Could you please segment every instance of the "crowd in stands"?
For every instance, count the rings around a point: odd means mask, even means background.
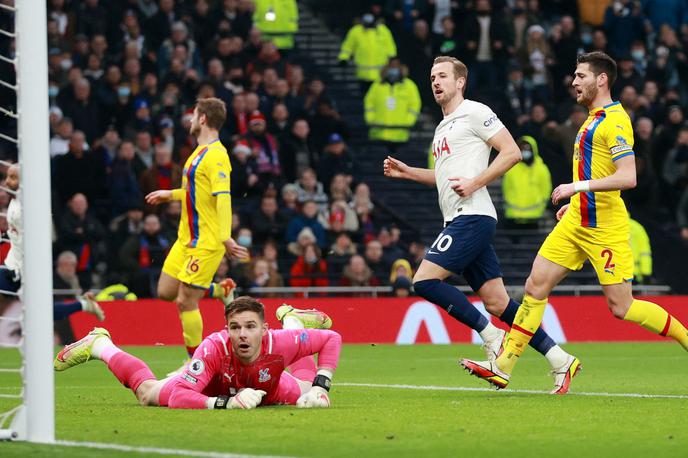
[[[145,207],[142,197],[152,190],[180,187],[183,163],[196,146],[188,130],[195,99],[214,96],[226,101],[229,117],[219,136],[232,160],[233,236],[253,253],[249,263],[226,259],[217,277],[232,276],[243,286],[394,285],[396,295],[407,295],[413,273],[425,253],[423,243],[403,241],[398,227],[381,227],[370,188],[356,176],[356,155],[366,153],[349,148],[350,129],[327,90],[327,74],[318,74],[309,60],[294,50],[294,35],[298,29],[296,2],[260,0],[48,0],[48,26],[50,120],[53,199],[56,284],[81,289],[122,282],[142,297],[152,296],[164,257],[175,239],[181,209],[178,202],[161,207]],[[602,49],[618,61],[619,74],[613,93],[634,121],[638,186],[624,194],[629,206],[659,206],[676,215],[683,239],[688,240],[688,127],[684,120],[688,92],[688,6],[684,0],[640,1],[437,0],[350,2],[360,14],[355,23],[360,35],[383,28],[384,45],[377,48],[344,43],[340,59],[358,68],[371,140],[403,144],[421,109],[437,113],[427,77],[434,55],[454,55],[469,65],[468,97],[489,103],[531,156],[517,173],[523,181],[533,169],[540,190],[535,201],[519,202],[505,181],[506,216],[517,224],[542,218],[550,186],[570,180],[571,146],[588,113],[577,105],[570,84],[577,54]],[[353,23],[340,10],[336,10],[338,29],[345,33]],[[0,150],[3,159],[16,160],[16,150],[4,143]],[[536,207],[538,214],[519,214],[517,206]],[[332,2],[309,2],[317,12]],[[389,102],[403,92],[403,104]],[[363,72],[360,65],[373,65],[374,71]],[[8,196],[0,192],[0,205],[5,206]],[[4,90],[0,100],[12,104]],[[12,46],[3,46],[3,53],[12,54]]]

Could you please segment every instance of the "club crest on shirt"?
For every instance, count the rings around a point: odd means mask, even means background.
[[[260,369],[259,372],[259,383],[263,383],[268,381],[271,379],[271,375],[269,373],[269,368],[264,368],[266,369]]]
[[[627,142],[625,138],[623,136],[619,135],[617,137],[616,135],[616,140],[621,144],[627,144]]]
[[[225,179],[226,177],[227,179],[227,175],[222,171],[221,170],[218,174],[219,178]]]

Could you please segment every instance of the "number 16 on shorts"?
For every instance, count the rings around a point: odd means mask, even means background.
[[[195,256],[190,255],[186,266],[186,271],[188,274],[192,274],[198,272],[199,268],[199,259],[194,257]]]

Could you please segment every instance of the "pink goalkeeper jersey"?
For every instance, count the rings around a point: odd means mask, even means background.
[[[296,402],[294,391],[289,389],[294,383],[295,379],[284,372],[284,369],[299,359],[318,354],[318,366],[335,370],[341,348],[341,337],[338,333],[328,330],[298,329],[269,330],[262,340],[261,353],[257,360],[245,366],[233,354],[227,330],[214,333],[205,338],[194,354],[192,359],[183,373],[171,379],[161,391],[160,405],[167,405],[172,408],[205,409],[208,398],[223,395],[233,395],[243,388],[261,389],[267,392],[260,405],[281,404],[292,404]]]

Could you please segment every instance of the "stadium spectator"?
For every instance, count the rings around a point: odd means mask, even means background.
[[[392,295],[395,297],[405,298],[411,296],[411,290],[412,284],[410,279],[399,275],[392,285]]]
[[[530,26],[527,30],[526,37],[524,45],[519,54],[520,61],[528,76],[528,81],[532,91],[533,97],[536,101],[547,103],[549,100],[549,88],[551,84],[549,77],[548,69],[554,62],[550,47],[545,35],[545,31],[543,27],[538,24]]]
[[[109,225],[109,248],[108,252],[110,261],[109,262],[112,270],[117,270],[119,261],[118,252],[119,248],[132,236],[138,236],[141,232],[143,228],[143,221],[144,215],[142,203],[139,201],[130,203],[130,207],[126,209],[126,212],[112,219]],[[167,232],[168,240],[176,240],[177,232],[175,228],[172,239]]]
[[[98,140],[96,142],[94,146],[94,154],[98,157],[99,155],[107,170],[110,171],[113,163],[116,158],[122,141],[117,130],[113,124],[108,126],[106,131],[102,137]]]
[[[666,160],[664,164],[663,179],[668,188],[670,202],[671,208],[675,208],[678,199],[683,191],[688,185],[688,126],[684,126],[679,130],[674,147],[668,152]]]
[[[294,182],[303,170],[314,167],[318,156],[309,139],[310,129],[309,123],[306,119],[300,118],[294,121],[288,134],[283,137],[280,142],[280,163],[282,164],[284,176],[287,182]]]
[[[140,174],[140,186],[142,194],[146,195],[158,189],[167,190],[176,189],[181,187],[182,177],[182,168],[177,164],[172,162],[172,150],[165,143],[159,143],[155,148],[154,164]],[[163,209],[158,206],[145,205],[146,213],[161,213]]]
[[[357,249],[356,244],[353,243],[351,237],[345,232],[340,232],[337,236],[334,242],[330,245],[330,250],[327,256],[327,261],[330,274],[330,278],[336,281],[341,275],[345,266],[348,262],[351,256],[357,253]]]
[[[259,208],[250,215],[250,226],[252,230],[255,243],[259,245],[269,239],[273,239],[277,241],[283,240],[284,233],[288,222],[284,214],[279,212],[276,196],[267,194],[262,197]]]
[[[345,175],[341,173],[337,173],[333,178],[330,184],[329,189],[329,196],[332,201],[339,200],[343,200],[346,202],[351,200],[352,194],[351,189],[349,185],[353,177],[350,175]]]
[[[628,0],[616,0],[606,8],[604,19],[604,29],[610,41],[609,49],[612,56],[617,58],[626,55],[630,55],[631,44],[637,40],[643,41],[645,38],[645,33],[647,29],[645,19],[640,2]]]
[[[279,189],[283,180],[281,166],[279,160],[279,154],[277,141],[273,135],[266,131],[266,118],[260,111],[253,111],[249,117],[249,131],[247,135],[242,138],[237,142],[237,146],[246,147],[250,150],[252,161],[254,165],[254,173],[258,179],[258,187],[263,190],[270,188]]]
[[[318,211],[323,212],[327,211],[328,198],[324,191],[323,184],[318,179],[315,172],[311,167],[303,170],[296,185],[297,186],[298,200],[302,205],[308,201],[312,201],[316,203],[318,207]]]
[[[141,130],[136,133],[135,148],[136,156],[142,161],[146,168],[152,168],[154,161],[155,151],[152,142],[152,137],[149,131],[145,130]]]
[[[404,67],[404,75],[414,82],[420,89],[419,93],[425,105],[430,105],[434,100],[430,85],[428,83],[428,77],[426,69],[431,66],[432,60],[434,58],[433,49],[433,43],[428,24],[424,19],[415,19],[413,22],[412,34],[403,34],[404,39],[400,37],[399,57],[404,63],[411,64],[410,67]]]
[[[290,242],[287,246],[288,253],[296,257],[303,255],[306,246],[312,244],[316,244],[317,240],[312,229],[309,227],[304,227],[298,234],[295,242]]]
[[[56,130],[50,141],[50,154],[51,158],[68,154],[72,136],[74,131],[71,119],[64,117],[58,122]]]
[[[157,284],[165,258],[171,246],[170,242],[164,235],[158,216],[154,214],[149,214],[144,218],[143,227],[141,234],[132,236],[119,248],[120,267],[124,275],[125,281],[130,290],[140,297],[155,297],[157,292]]]
[[[111,217],[115,217],[123,213],[129,208],[140,203],[143,198],[142,190],[139,184],[139,175],[145,167],[139,157],[135,155],[133,146],[130,142],[126,141],[121,144],[116,158],[112,165],[109,179],[109,183],[111,198]]]
[[[657,180],[654,171],[653,159],[654,155],[653,150],[653,123],[651,119],[646,117],[641,117],[636,120],[634,127],[634,148],[636,164],[636,187],[623,192],[622,196],[628,204],[642,206],[654,203],[656,199],[657,187]]]
[[[80,193],[76,193],[69,200],[66,211],[62,215],[58,228],[58,238],[56,242],[59,251],[71,251],[78,255],[77,272],[81,283],[85,285],[91,285],[91,275],[99,262],[104,261],[106,252],[105,243],[105,230],[99,221],[88,213],[89,205],[87,197]]]
[[[354,171],[354,161],[352,153],[349,150],[341,135],[334,133],[329,136],[327,144],[320,156],[320,160],[318,166],[318,175],[325,189],[329,189],[332,180],[335,174],[342,174],[346,176],[347,181],[351,182]]]
[[[176,241],[177,237],[181,212],[181,201],[173,201],[164,206],[164,212],[160,215],[163,231],[167,239],[171,241]]]
[[[84,284],[87,288],[82,288],[80,280],[77,271],[78,259],[75,253],[68,251],[63,251],[58,255],[55,269],[53,275],[53,288],[56,290],[71,290],[74,292],[54,295],[55,300],[66,299],[70,299],[89,287],[90,283]]]
[[[398,241],[393,240],[390,230],[386,227],[382,227],[378,233],[377,239],[380,243],[382,247],[383,253],[382,259],[387,266],[391,266],[395,260],[404,257],[405,253],[398,243]]]
[[[314,244],[309,244],[304,247],[303,254],[298,257],[290,269],[290,277],[289,282],[290,286],[298,286],[302,287],[317,286],[327,286],[329,285],[327,264],[325,260],[321,259],[320,248]]]
[[[299,234],[306,226],[312,230],[317,242],[317,246],[326,247],[326,239],[325,230],[321,223],[318,220],[318,207],[314,200],[306,200],[302,205],[301,213],[293,218],[287,226],[285,241],[292,242],[296,241]]]
[[[268,123],[268,131],[277,138],[281,138],[288,133],[290,114],[288,108],[284,103],[277,103],[273,105],[270,119]]]
[[[248,284],[249,288],[278,287],[284,287],[284,280],[277,270],[266,260],[262,258],[254,258],[249,265]],[[256,293],[251,294],[261,297],[280,297],[280,295],[276,293],[264,293],[260,294]]]
[[[389,63],[381,72],[381,78],[373,83],[364,98],[365,120],[369,128],[369,139],[386,142],[392,145],[408,142],[410,130],[415,124],[421,108],[421,101],[417,86],[413,81],[406,77],[407,73],[406,67],[402,65],[399,59],[391,59]]]
[[[467,16],[464,25],[464,35],[466,42],[466,64],[471,70],[468,75],[468,86],[478,91],[491,91],[503,85],[503,77],[507,60],[512,57],[514,50],[509,34],[509,27],[501,20],[502,16],[494,11],[490,0],[477,0],[475,4],[475,11]]]
[[[81,78],[72,83],[73,95],[60,103],[60,107],[66,116],[72,119],[75,128],[84,132],[88,141],[92,142],[102,133],[103,127],[101,115],[101,108],[97,100],[92,96],[91,83],[85,78]]]
[[[542,217],[547,207],[552,190],[552,182],[549,170],[539,155],[538,146],[534,138],[527,136],[518,138],[518,144],[521,150],[523,160],[507,171],[502,180],[502,187],[505,204],[505,215],[511,226],[521,228],[538,228],[538,222]]]
[[[300,209],[298,198],[298,186],[292,183],[285,184],[281,191],[281,199],[282,199],[280,211],[285,219],[289,220],[299,213]]]
[[[393,262],[389,279],[389,284],[394,284],[398,278],[402,277],[406,278],[410,281],[413,277],[413,270],[408,260],[403,258],[399,258]]]
[[[643,79],[639,72],[636,70],[631,53],[621,54],[617,59],[617,66],[618,72],[616,81],[612,87],[614,95],[618,98],[622,91],[630,86],[637,92],[641,91],[643,84]]]
[[[365,93],[369,86],[379,77],[380,71],[387,63],[390,58],[396,56],[397,52],[395,41],[390,31],[382,22],[376,21],[372,14],[368,13],[362,16],[360,24],[356,24],[348,31],[342,44],[340,53],[338,57],[341,65],[345,65],[352,57],[356,66],[356,76],[361,84],[361,92]]]
[[[105,166],[101,160],[89,151],[86,150],[86,140],[83,132],[76,130],[72,135],[70,142],[70,148],[68,153],[57,157],[54,163],[53,177],[59,201],[62,205],[76,193],[83,193],[91,203],[103,197],[107,191],[105,187],[107,181]]]
[[[327,211],[319,214],[319,220],[328,233],[329,242],[333,243],[338,233],[343,232],[354,233],[358,230],[359,226],[357,215],[354,210],[349,207],[344,199],[333,199]]]
[[[365,244],[364,258],[366,263],[372,270],[376,278],[383,280],[388,277],[389,269],[390,266],[383,260],[383,248],[381,243],[377,240],[371,240]]]
[[[261,191],[259,184],[259,179],[256,170],[256,165],[255,160],[248,145],[242,142],[238,142],[232,149],[232,168],[230,178],[232,195],[234,199],[254,198],[260,195]]]
[[[633,282],[641,284],[646,283],[652,279],[653,271],[652,251],[649,237],[644,227],[637,221],[629,216],[630,234],[630,243],[634,261],[634,277]]]
[[[439,30],[437,30],[434,22],[432,30],[435,34],[433,38],[433,55],[449,55],[460,59],[461,57],[463,44],[460,39],[456,30],[456,25],[452,16],[446,15],[438,19],[436,14],[436,22],[439,19]],[[420,80],[416,82],[420,85]]]
[[[326,144],[330,135],[334,133],[340,133],[345,140],[349,135],[349,128],[347,124],[342,118],[341,114],[334,108],[333,102],[325,98],[320,98],[316,104],[315,114],[310,118],[311,132],[311,138],[314,148],[318,151],[322,150]]]
[[[372,271],[362,256],[355,254],[349,260],[348,264],[344,267],[342,275],[338,283],[341,286],[367,287],[380,286],[380,281],[374,276]],[[368,295],[364,293],[352,294],[355,295]]]

